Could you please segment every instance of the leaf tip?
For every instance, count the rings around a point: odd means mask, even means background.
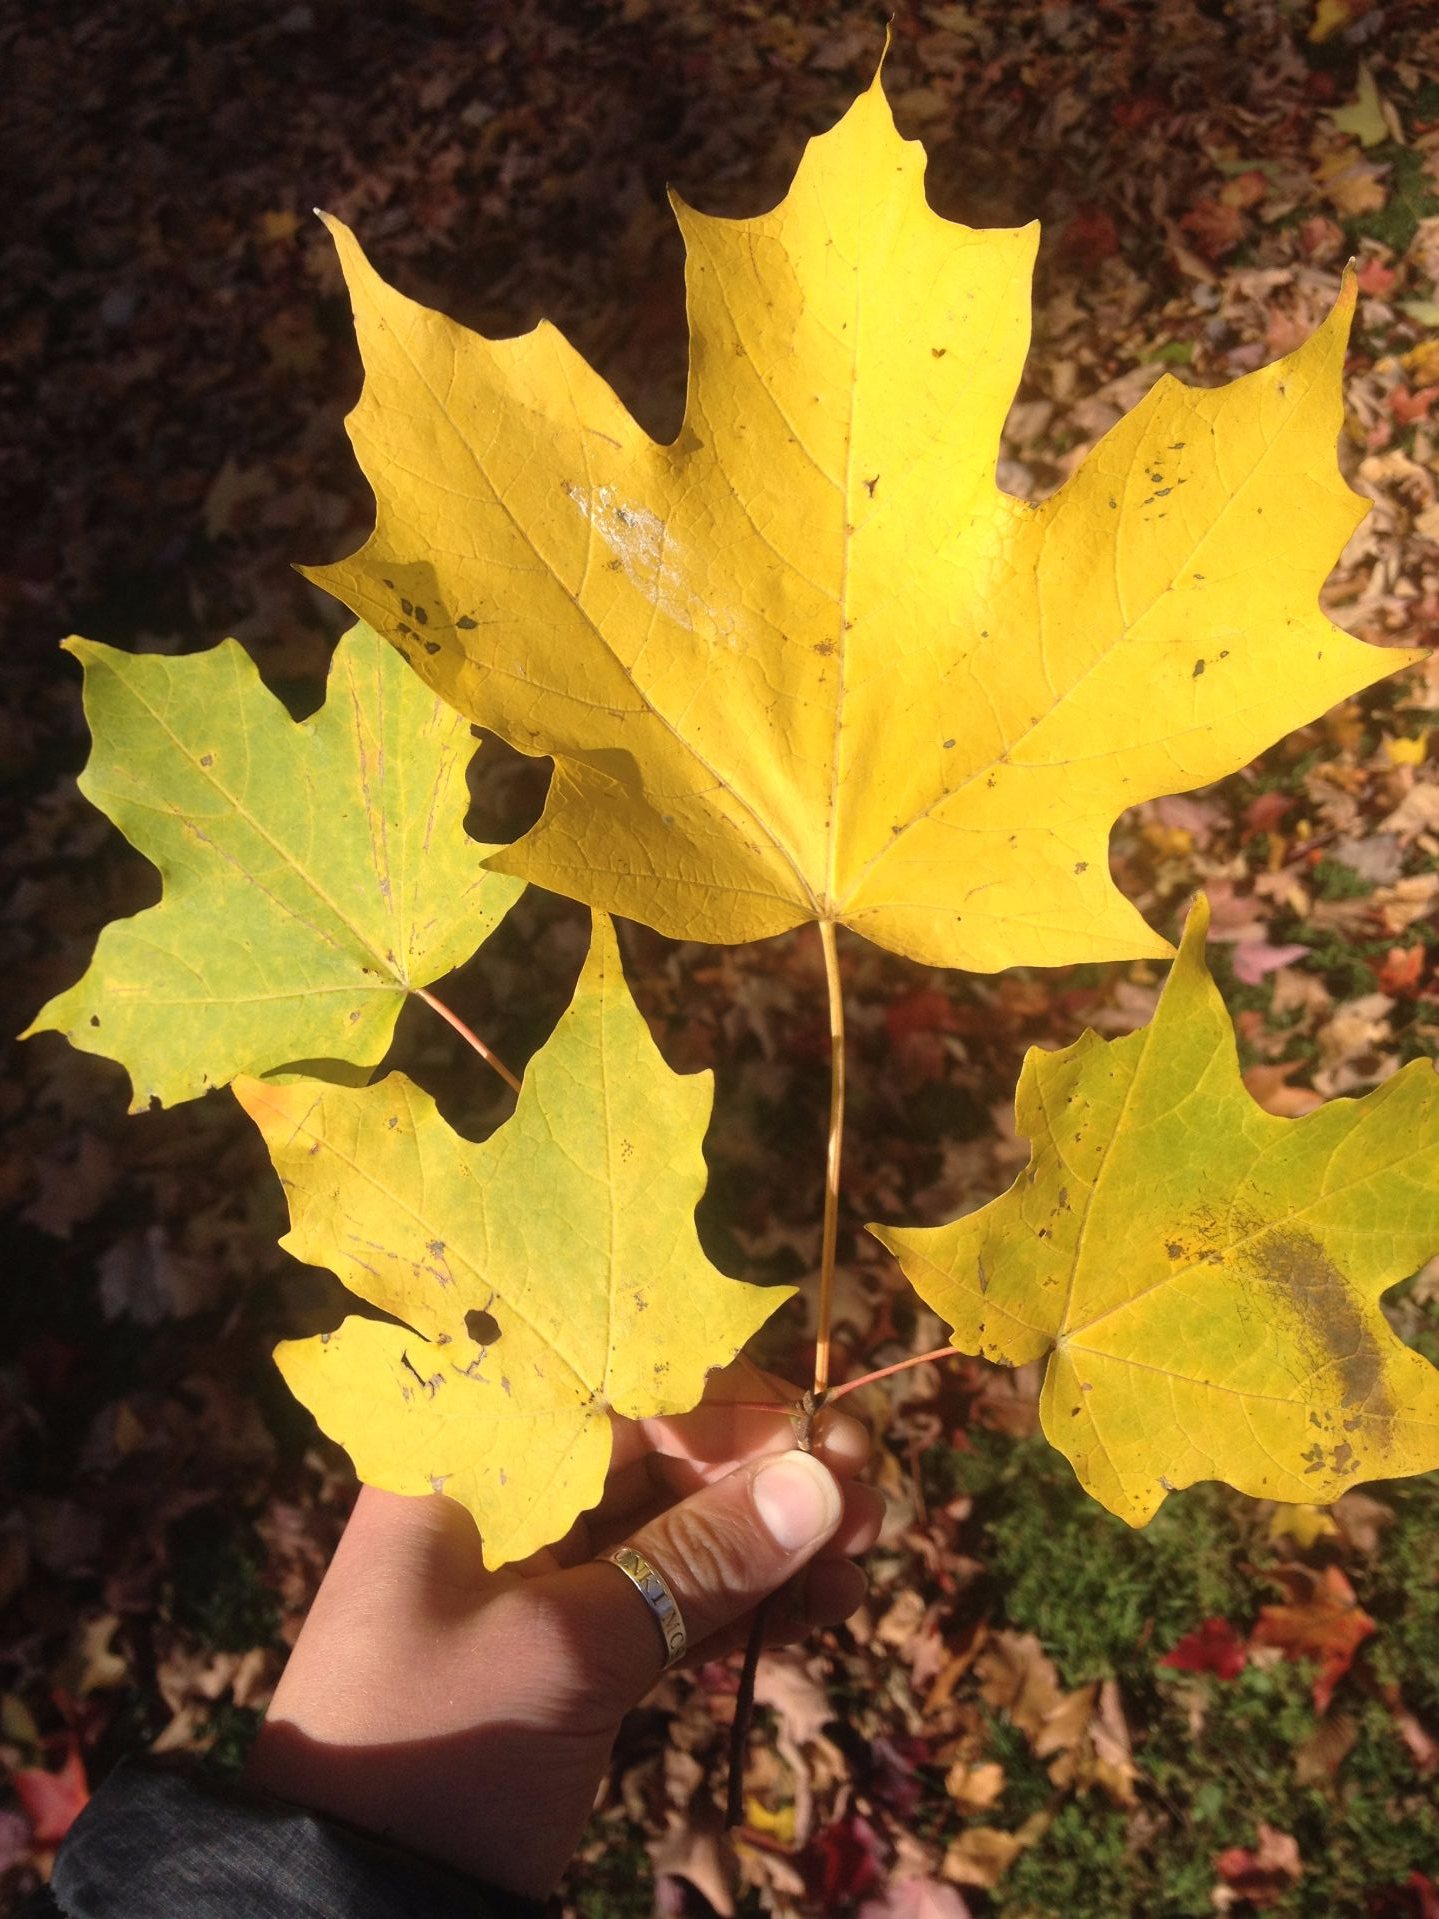
[[[1180,956],[1190,959],[1202,958],[1207,941],[1211,918],[1211,910],[1206,894],[1201,891],[1195,894],[1186,919],[1179,950]]]

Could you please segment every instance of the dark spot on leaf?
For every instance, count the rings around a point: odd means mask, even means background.
[[[471,617],[467,615],[461,617],[455,622],[457,630],[461,630],[466,631],[475,629],[477,622]]]
[[[427,1249],[431,1257],[436,1258],[443,1257],[446,1249],[445,1242],[440,1239],[433,1239],[427,1243]]]
[[[425,607],[416,604],[414,611],[414,617],[423,625],[428,624],[428,613]]]
[[[413,605],[409,600],[402,597],[400,601],[401,610],[407,618],[413,615],[415,610]]]
[[[1170,1259],[1177,1260],[1184,1256],[1184,1249],[1182,1244],[1176,1241],[1166,1242],[1166,1253]]]
[[[876,475],[871,479],[865,479],[863,483],[865,486],[870,497],[874,498],[879,482],[880,476]]]
[[[386,1120],[387,1128],[394,1129],[398,1126],[398,1120],[397,1116],[392,1115]]]
[[[930,349],[932,357],[939,359],[945,357],[948,348],[942,347],[933,347]]]
[[[1265,1289],[1260,1310],[1272,1317],[1276,1309],[1294,1326],[1302,1356],[1312,1375],[1305,1388],[1320,1404],[1345,1414],[1363,1413],[1367,1420],[1392,1420],[1393,1408],[1383,1387],[1383,1356],[1373,1325],[1319,1240],[1299,1229],[1285,1228],[1263,1235],[1253,1246],[1245,1263],[1247,1284]]]
[[[1202,658],[1195,661],[1193,669],[1192,677],[1195,678],[1201,677],[1205,670],[1205,662]]]
[[[813,650],[822,657],[831,657],[836,651],[835,643],[831,639],[815,643]]]
[[[493,1344],[500,1336],[499,1324],[489,1312],[477,1309],[472,1309],[465,1314],[466,1331],[476,1344],[483,1347]]]
[[[350,1012],[348,1016],[348,1023],[352,1025],[358,1022],[360,1018],[360,1009],[355,1009]]]
[[[442,650],[440,642],[432,640],[426,640],[424,643],[424,649],[427,655],[433,656]]]
[[[101,1024],[99,1016],[92,1014],[89,1019],[89,1023],[92,1028],[98,1028]]]
[[[204,768],[210,768],[213,764],[213,754],[206,753],[200,756],[199,765]]]
[[[949,750],[953,748],[957,742],[952,738],[944,741],[943,746],[945,750]]]
[[[1088,862],[1082,860],[1076,862],[1073,870],[1076,875],[1081,874],[1088,870]]]

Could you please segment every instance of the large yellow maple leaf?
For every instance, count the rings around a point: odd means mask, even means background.
[[[601,918],[571,1005],[527,1069],[513,1117],[479,1146],[454,1134],[426,1093],[399,1073],[358,1091],[300,1077],[281,1084],[241,1078],[233,1090],[262,1132],[288,1194],[292,1225],[284,1244],[297,1258],[330,1267],[353,1291],[392,1318],[349,1317],[332,1333],[282,1343],[275,1355],[289,1386],[351,1456],[362,1480],[403,1494],[441,1491],[465,1505],[481,1528],[487,1565],[517,1560],[558,1539],[600,1496],[611,1456],[610,1411],[633,1417],[686,1412],[700,1399],[708,1369],[726,1364],[793,1289],[752,1286],[723,1276],[702,1253],[693,1214],[705,1180],[702,1141],[712,1102],[712,1075],[677,1076],[667,1067],[626,987],[612,927]]]
[[[1169,952],[1109,880],[1107,835],[1125,807],[1224,776],[1290,729],[1416,656],[1369,648],[1332,626],[1317,609],[1317,588],[1364,511],[1334,460],[1352,276],[1328,321],[1293,355],[1219,390],[1190,390],[1167,377],[1095,448],[1058,495],[1034,507],[996,487],[996,448],[1026,353],[1034,228],[979,232],[940,218],[925,203],[922,149],[898,136],[878,78],[833,130],[810,142],[786,200],[759,219],[713,219],[676,203],[686,246],[691,359],[685,424],[672,445],[657,445],[553,326],[490,342],[406,298],[376,276],[347,228],[331,220],[352,297],[367,379],[349,431],[378,500],[375,533],[353,557],[312,574],[398,645],[432,688],[525,753],[555,756],[549,803],[537,827],[491,863],[508,872],[679,936],[736,942],[827,919],[921,961],[983,970]]]
[[[1268,1115],[1242,1085],[1232,1025],[1203,961],[1209,911],[1202,898],[1191,912],[1180,953],[1150,1024],[1114,1042],[1088,1032],[1062,1051],[1028,1053],[1016,1098],[1016,1129],[1031,1142],[1031,1161],[1006,1195],[940,1228],[870,1228],[896,1255],[917,1292],[952,1325],[958,1347],[1015,1366],[1049,1355],[1040,1402],[1042,1428],[1095,1497],[1134,1525],[1148,1521],[1170,1491],[1217,1477],[1248,1494],[1294,1504],[1330,1501],[1361,1480],[1418,1473],[1439,1466],[1439,1371],[1395,1335],[1378,1306],[1381,1295],[1439,1250],[1439,1079],[1430,1061],[1414,1061],[1363,1099],[1338,1099],[1297,1120]]]

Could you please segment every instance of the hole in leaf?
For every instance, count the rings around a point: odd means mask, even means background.
[[[472,1309],[465,1314],[465,1323],[467,1332],[477,1345],[487,1346],[495,1342],[500,1336],[500,1328],[494,1317],[487,1311]]]

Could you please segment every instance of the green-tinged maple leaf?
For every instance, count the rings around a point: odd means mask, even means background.
[[[427,1095],[398,1074],[360,1091],[307,1080],[237,1083],[236,1094],[261,1129],[288,1193],[293,1227],[283,1243],[299,1259],[330,1267],[354,1292],[405,1324],[350,1317],[332,1334],[282,1344],[276,1357],[291,1388],[350,1454],[363,1480],[404,1494],[443,1490],[474,1514],[490,1565],[511,1561],[557,1539],[600,1495],[610,1458],[609,1412],[636,1417],[685,1411],[698,1401],[708,1369],[726,1363],[793,1288],[764,1289],[726,1278],[703,1256],[692,1217],[705,1180],[701,1146],[712,1100],[710,1073],[681,1077],[668,1070],[626,988],[612,928],[601,918],[573,1001],[548,1042],[529,1063],[515,1113],[484,1145],[465,1142],[448,1127]]]
[[[553,327],[490,342],[402,296],[377,277],[348,230],[331,220],[354,305],[367,380],[349,430],[378,500],[374,536],[352,557],[312,575],[393,640],[431,687],[524,751],[556,758],[545,816],[495,866],[678,936],[737,942],[828,919],[921,961],[981,970],[1170,952],[1110,881],[1106,842],[1117,814],[1140,800],[1206,783],[1242,765],[1281,734],[1418,655],[1379,650],[1347,637],[1318,612],[1317,588],[1366,508],[1341,480],[1335,458],[1352,275],[1327,323],[1297,352],[1226,387],[1195,391],[1164,377],[1052,499],[1033,507],[997,489],[996,449],[1027,350],[1033,230],[975,231],[939,218],[925,202],[922,149],[898,136],[878,79],[833,130],[809,144],[787,199],[759,219],[719,220],[676,205],[686,245],[691,358],[686,419],[673,445],[657,446]]]
[[[1361,1100],[1338,1099],[1297,1120],[1266,1114],[1242,1086],[1232,1028],[1203,960],[1209,909],[1200,900],[1151,1023],[1113,1043],[1088,1032],[1064,1051],[1028,1053],[1017,1094],[1017,1128],[1031,1143],[1031,1162],[1007,1194],[971,1215],[935,1229],[873,1227],[925,1300],[952,1325],[958,1347],[1013,1366],[1050,1354],[1041,1397],[1042,1428],[1097,1499],[1135,1525],[1148,1521],[1169,1491],[1209,1478],[1283,1502],[1327,1502],[1361,1479],[1412,1474],[1439,1466],[1439,1372],[1397,1338],[1379,1308],[1380,1295],[1439,1250],[1439,1079],[1429,1061],[1414,1062]]]
[[[184,1100],[236,1077],[322,1057],[366,1068],[382,1059],[407,992],[427,986],[470,957],[518,896],[522,884],[483,865],[493,848],[465,837],[466,767],[474,749],[468,723],[418,682],[374,632],[362,624],[341,639],[331,664],[326,703],[312,718],[296,726],[234,640],[192,656],[133,655],[77,638],[65,643],[85,667],[85,708],[95,743],[81,789],[159,869],[165,883],[161,904],[103,929],[90,968],[76,985],[47,1004],[28,1031],[59,1030],[78,1048],[118,1060],[131,1074],[134,1110]]]

